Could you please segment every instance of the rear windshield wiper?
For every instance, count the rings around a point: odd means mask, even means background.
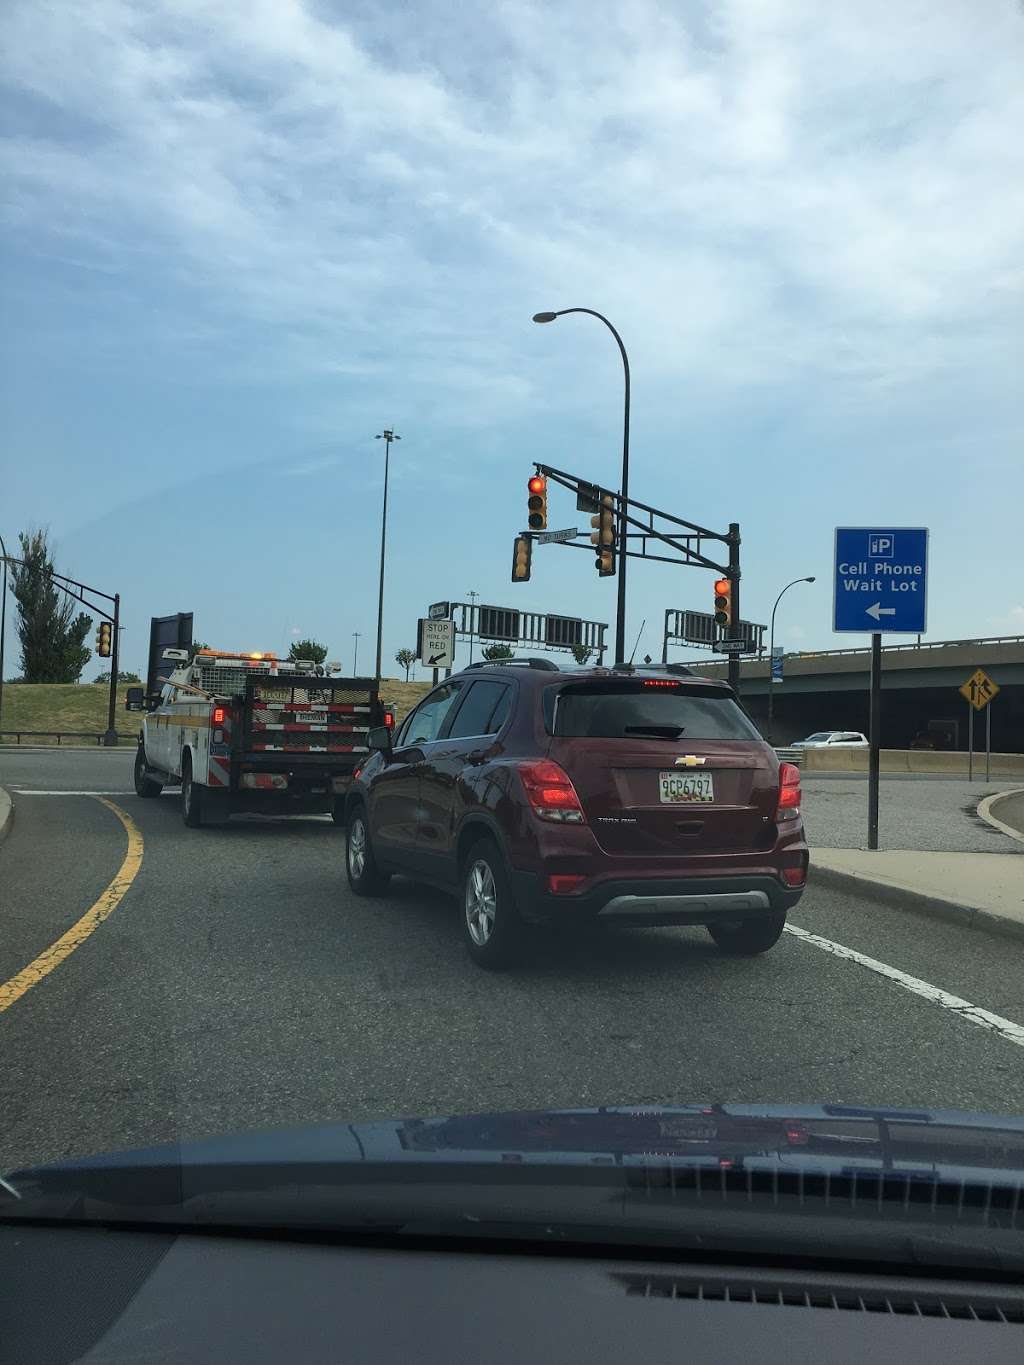
[[[656,738],[676,739],[684,732],[685,727],[665,725],[640,725],[636,726],[625,726],[623,732],[627,735],[644,735]]]

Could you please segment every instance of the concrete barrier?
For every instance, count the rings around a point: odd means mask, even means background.
[[[900,750],[881,749],[880,754],[880,770],[884,773],[934,773],[968,778],[968,753],[958,751]],[[811,748],[804,751],[803,770],[809,773],[827,771],[868,772],[868,749]],[[1024,776],[1024,754],[992,753],[990,764],[991,778]],[[984,780],[985,757],[976,753],[974,760],[974,780]]]

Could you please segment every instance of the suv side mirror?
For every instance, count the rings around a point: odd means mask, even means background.
[[[131,686],[126,691],[125,709],[128,711],[140,711],[145,709],[145,692],[143,687],[139,686]]]
[[[378,726],[369,729],[367,737],[368,748],[372,751],[390,752],[392,748],[392,726]]]

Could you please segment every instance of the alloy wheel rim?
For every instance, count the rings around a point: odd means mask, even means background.
[[[479,947],[485,946],[493,933],[496,911],[496,890],[492,870],[485,861],[478,861],[471,866],[467,875],[465,901],[466,924],[472,941]]]
[[[347,849],[349,868],[353,877],[357,879],[361,876],[365,865],[366,857],[366,839],[365,828],[361,819],[357,818],[352,822],[349,832]]]

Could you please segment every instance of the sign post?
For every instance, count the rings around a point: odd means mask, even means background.
[[[871,659],[869,710],[868,848],[877,850],[881,723],[881,638],[883,633],[920,634],[926,631],[928,529],[923,527],[879,529],[863,527],[840,527],[835,530],[833,629],[836,633],[871,632]]]
[[[984,710],[986,718],[986,782],[990,777],[991,735],[991,713],[990,704],[1001,688],[979,667],[958,690],[968,703],[969,780],[973,780],[973,760],[974,756],[973,735],[973,718],[976,711]]]

